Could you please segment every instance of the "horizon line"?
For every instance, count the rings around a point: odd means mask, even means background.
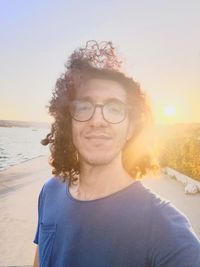
[[[4,119],[0,119],[0,122],[9,122],[24,123],[31,123],[46,124],[50,124],[53,122],[49,121],[34,121],[22,120]],[[168,125],[183,124],[200,124],[200,120],[199,122],[155,122],[152,124],[159,125],[157,124],[162,125]]]

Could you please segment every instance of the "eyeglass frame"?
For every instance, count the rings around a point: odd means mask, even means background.
[[[108,104],[114,102],[113,100],[112,102],[111,100],[103,104],[97,104],[99,103],[94,104],[92,101],[86,100],[84,101],[93,105],[94,110],[89,118],[90,119],[84,120],[78,120],[74,117],[72,112],[71,109],[72,105],[75,101],[84,102],[83,100],[75,100],[71,101],[68,105],[69,109],[69,112],[71,116],[75,121],[82,122],[86,122],[91,120],[94,115],[96,111],[96,108],[100,108],[101,110],[101,114],[104,120],[105,121],[111,124],[116,124],[120,123],[125,120],[127,116],[129,111],[131,110],[132,111],[133,109],[134,108],[129,105],[124,103],[117,99],[114,101],[119,102],[122,106],[123,105],[125,109],[125,114],[123,119],[118,122],[111,122],[105,119],[104,112],[103,113],[103,108]]]

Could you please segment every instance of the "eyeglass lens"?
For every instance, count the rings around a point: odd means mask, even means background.
[[[97,107],[100,107],[102,111],[103,118],[108,122],[113,123],[118,123],[124,120],[126,116],[127,109],[124,103],[123,103],[119,101],[112,101],[107,103],[103,105],[95,105],[89,101],[85,101],[75,100],[70,105],[70,111],[71,115],[75,120],[80,121],[87,121],[91,119]]]

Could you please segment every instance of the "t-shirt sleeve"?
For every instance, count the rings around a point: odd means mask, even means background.
[[[149,241],[149,256],[151,265],[156,267],[160,266],[165,267],[179,267],[177,266],[186,267],[190,266],[195,267],[200,267],[200,241],[199,241],[186,217],[182,214],[174,207],[169,203],[165,202],[155,209],[154,213],[152,214],[152,218],[151,231]]]
[[[44,195],[44,186],[43,186],[41,191],[39,195],[38,202],[38,221],[36,230],[35,237],[33,241],[36,244],[38,244],[39,234],[39,227],[41,222],[43,210],[43,203],[44,199],[43,201]]]

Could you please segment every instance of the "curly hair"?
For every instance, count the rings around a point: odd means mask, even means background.
[[[157,166],[152,155],[148,145],[149,141],[145,142],[145,133],[147,133],[147,125],[151,125],[152,118],[151,114],[151,110],[147,102],[145,94],[141,90],[140,85],[131,78],[126,76],[120,71],[122,62],[117,55],[116,51],[111,42],[105,42],[87,41],[85,48],[80,48],[74,51],[65,65],[66,71],[57,80],[53,95],[48,107],[50,115],[54,117],[54,121],[51,126],[51,132],[40,142],[44,145],[49,144],[51,153],[49,160],[50,165],[53,167],[52,174],[59,176],[64,181],[68,180],[71,183],[75,182],[80,172],[80,165],[77,151],[73,144],[71,127],[72,119],[69,110],[69,104],[75,97],[76,88],[79,88],[82,84],[90,79],[96,79],[112,80],[121,84],[126,91],[128,96],[128,103],[133,106],[133,111],[131,119],[134,123],[134,133],[132,137],[127,143],[122,152],[123,158],[122,158],[124,166],[128,173],[134,177],[141,177],[149,170],[153,169]]]

